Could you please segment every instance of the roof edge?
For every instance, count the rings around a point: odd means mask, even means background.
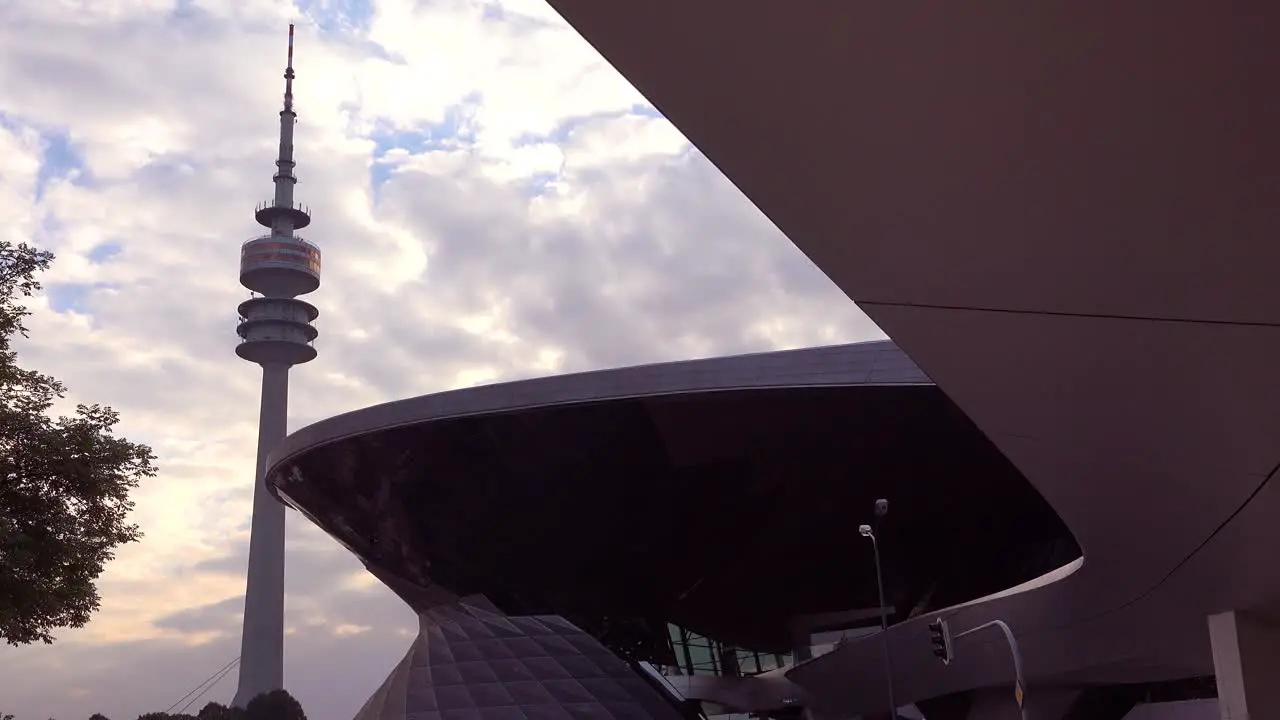
[[[285,437],[272,451],[267,460],[268,475],[280,464],[302,452],[353,436],[422,422],[574,404],[695,393],[811,387],[925,385],[934,384],[891,340],[876,341],[666,362],[523,379],[444,391],[391,401],[339,414],[306,426]]]

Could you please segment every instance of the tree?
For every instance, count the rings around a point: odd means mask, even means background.
[[[48,268],[54,255],[23,244],[0,242],[0,636],[11,645],[53,641],[53,629],[84,626],[100,605],[96,581],[117,548],[140,538],[138,527],[125,521],[133,505],[128,496],[142,478],[155,475],[152,449],[112,434],[119,415],[110,408],[99,405],[78,405],[73,415],[54,418],[48,413],[54,402],[64,396],[64,386],[52,377],[18,367],[12,341],[16,335],[28,335],[22,319],[31,313],[20,303],[41,287],[34,275]]]
[[[100,713],[95,713],[90,716],[89,720],[110,720],[106,716]]]
[[[239,720],[240,712],[233,708],[228,707],[216,702],[210,701],[199,712],[196,716],[198,720]]]
[[[245,720],[306,720],[306,716],[299,702],[285,690],[278,689],[257,696],[250,700],[245,709],[244,714]]]

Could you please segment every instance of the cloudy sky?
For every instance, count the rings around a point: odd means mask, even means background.
[[[499,380],[666,360],[870,339],[880,332],[619,75],[539,0],[2,0],[0,9],[0,237],[56,251],[20,360],[68,383],[73,401],[103,402],[123,412],[123,434],[154,446],[162,473],[138,491],[135,518],[147,536],[122,552],[100,581],[104,606],[89,627],[61,634],[53,647],[0,648],[0,710],[24,720],[74,720],[98,711],[119,720],[166,708],[237,655],[255,442],[259,371],[235,357],[238,245],[258,233],[252,207],[270,197],[287,23],[297,21],[297,197],[312,207],[315,220],[305,236],[325,250],[325,285],[307,299],[321,308],[318,360],[293,371],[291,429],[335,413],[388,400]],[[293,512],[289,518],[287,684],[315,720],[348,720],[402,654],[414,628],[411,615],[334,543]],[[234,673],[197,702],[231,699]]]

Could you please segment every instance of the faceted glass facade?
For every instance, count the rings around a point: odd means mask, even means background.
[[[403,660],[357,715],[357,720],[680,720],[681,714],[673,703],[592,637],[559,616],[505,616],[481,598],[473,598],[456,605],[434,608],[420,614],[420,633]]]
[[[791,654],[760,653],[731,647],[672,624],[667,627],[676,665],[667,671],[687,675],[728,675],[749,676],[788,666],[793,662]]]

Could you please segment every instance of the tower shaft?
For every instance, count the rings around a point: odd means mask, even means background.
[[[266,489],[265,467],[268,454],[287,434],[289,365],[272,363],[262,365],[262,384],[249,557],[238,684],[232,706],[243,708],[256,696],[283,687],[284,589],[285,540],[285,508]]]

